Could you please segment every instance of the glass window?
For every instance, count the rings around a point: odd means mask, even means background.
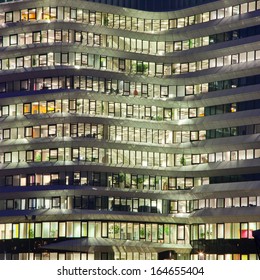
[[[66,235],[66,223],[64,222],[60,222],[59,225],[59,237],[65,237]]]
[[[36,20],[36,9],[29,9],[28,12],[28,19],[31,20]]]
[[[13,236],[11,237],[15,238],[19,238],[19,224],[13,224],[12,228]]]
[[[253,149],[248,149],[247,152],[247,159],[253,159],[254,156],[252,155],[254,154]]]
[[[61,56],[61,63],[64,65],[68,64],[68,61],[69,57],[68,53],[62,53]]]
[[[248,238],[248,223],[241,223],[241,238]]]
[[[26,161],[28,162],[32,162],[33,160],[33,151],[26,151]]]
[[[50,149],[49,156],[50,161],[53,161],[51,160],[56,161],[58,158],[58,149]]]
[[[10,12],[6,12],[5,15],[5,22],[12,22],[13,20],[13,12],[12,11]]]
[[[33,127],[25,127],[25,137],[32,137]]]
[[[233,197],[233,207],[240,207],[240,198],[239,197],[235,197],[234,199]]]
[[[48,222],[43,222],[42,225],[42,238],[49,238],[50,236],[50,223]]]
[[[31,103],[25,103],[23,106],[23,114],[31,114]]]
[[[180,240],[184,240],[185,238],[185,229],[184,225],[178,225],[177,228],[177,239]]]
[[[217,224],[217,238],[224,238],[224,224]]]
[[[10,129],[4,129],[3,132],[3,139],[10,139],[11,135],[10,131],[11,133]]]
[[[47,55],[45,54],[41,54],[43,55],[39,55],[39,65],[42,66],[47,66]]]
[[[15,35],[10,35],[10,45],[17,45],[17,42],[18,38],[17,34],[13,34]]]
[[[247,5],[249,4],[245,3],[243,4],[241,4],[241,9],[240,14],[248,13],[247,12],[248,10],[247,7],[248,9]]]
[[[239,8],[240,8],[238,4],[237,6],[233,6],[233,10],[232,8],[233,12],[232,10],[233,14],[234,15],[238,15],[239,13]]]
[[[260,149],[255,149],[255,158],[259,158],[260,156]]]
[[[24,66],[24,58],[22,57],[17,57],[16,60],[16,68],[23,68]]]
[[[47,113],[54,112],[55,112],[55,101],[47,101]]]
[[[199,164],[200,162],[200,155],[193,155],[192,158],[192,164]]]
[[[232,207],[232,198],[225,198],[225,208],[229,208]]]

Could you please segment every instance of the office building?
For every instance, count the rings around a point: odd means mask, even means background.
[[[260,228],[260,85],[260,1],[242,0],[218,1],[186,1],[184,6],[178,1],[151,1],[90,1],[78,0],[26,1],[0,1],[0,235],[0,259],[27,259],[74,260],[113,259],[117,260],[196,259],[229,260],[256,259],[256,250],[252,232]]]

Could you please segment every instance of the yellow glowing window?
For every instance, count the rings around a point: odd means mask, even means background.
[[[42,106],[41,104],[40,109],[40,113],[46,113],[46,106]]]
[[[21,10],[21,20],[26,21],[28,20],[28,10]]]
[[[42,19],[47,20],[51,19],[50,18],[49,7],[44,7],[43,10]]]
[[[33,103],[32,108],[32,113],[34,114],[38,114],[38,104],[36,105],[37,104],[34,105]]]
[[[36,20],[36,9],[30,9],[29,12],[29,20]]]
[[[47,111],[50,112],[54,112],[55,110],[55,102],[53,101],[48,101],[47,104]]]
[[[29,103],[26,104],[25,103],[23,108],[24,114],[30,114],[31,112],[31,104]]]

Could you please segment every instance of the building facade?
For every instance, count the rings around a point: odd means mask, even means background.
[[[152,12],[124,7],[115,1],[101,3],[79,0],[1,1],[0,6],[0,239],[0,259],[85,259],[152,260],[168,258],[178,259],[247,260],[257,259],[252,232],[260,228],[260,66],[260,1],[242,0],[218,1],[193,1],[194,7],[164,12]]]

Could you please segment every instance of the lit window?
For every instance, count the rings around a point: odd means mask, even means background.
[[[10,163],[12,160],[12,153],[11,152],[8,152],[4,153],[4,162],[6,163]]]
[[[43,55],[39,55],[39,65],[42,66],[47,66],[47,55],[45,54],[41,54]]]
[[[177,239],[180,240],[184,240],[185,238],[185,229],[184,225],[178,225],[177,228]]]
[[[31,103],[25,103],[23,106],[23,114],[31,114]]]
[[[54,135],[55,137],[57,133],[56,129],[57,131],[56,126],[57,125],[49,125],[48,128],[48,136],[54,137]]]
[[[10,45],[17,45],[17,44],[18,40],[17,42],[18,38],[16,33],[15,35],[10,35]]]
[[[2,116],[8,116],[9,114],[9,106],[2,106]]]
[[[13,12],[6,12],[5,15],[5,22],[13,22]]]
[[[29,20],[36,20],[36,9],[30,9],[28,10],[29,18],[28,16]]]
[[[32,137],[32,131],[33,131],[32,127],[25,127],[25,137]]]
[[[26,151],[26,161],[28,162],[32,162],[34,160],[33,157],[33,151]]]

